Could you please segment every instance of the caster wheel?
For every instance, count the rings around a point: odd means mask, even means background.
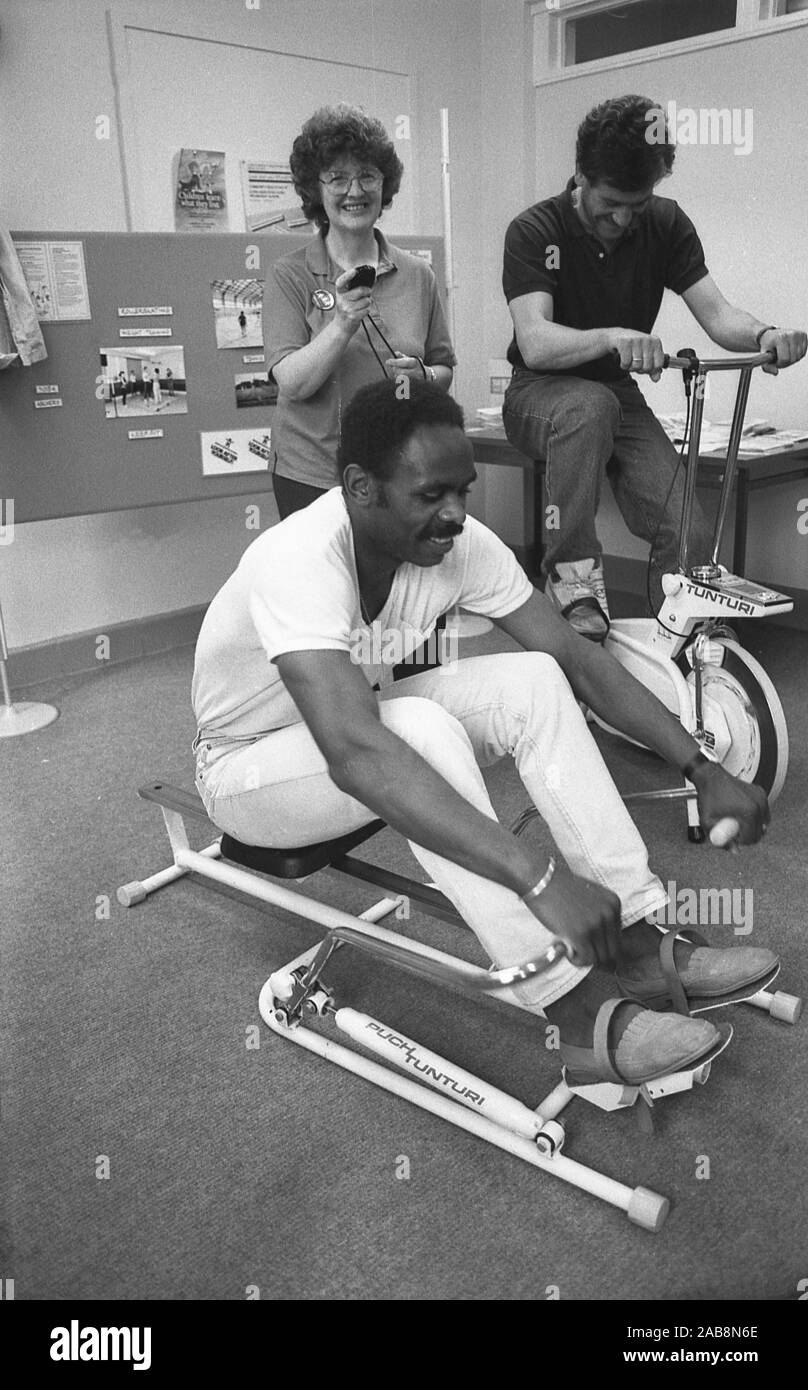
[[[632,1222],[647,1230],[655,1232],[660,1230],[666,1219],[670,1209],[670,1200],[638,1185],[633,1191],[627,1211],[627,1215]]]
[[[700,844],[704,842],[704,832],[700,826],[688,826],[688,839],[691,843]]]
[[[565,1139],[565,1130],[563,1124],[555,1121],[548,1121],[535,1140],[538,1151],[545,1157],[549,1158],[561,1152]]]
[[[774,993],[770,1009],[770,1015],[773,1019],[791,1024],[796,1024],[800,1017],[802,1009],[802,999],[797,996],[778,991]]]
[[[284,971],[278,971],[269,977],[268,985],[274,998],[282,1003],[287,1000],[292,996],[294,985],[294,978]]]
[[[116,897],[119,903],[123,906],[128,908],[144,900],[148,896],[141,881],[133,881],[118,888]]]

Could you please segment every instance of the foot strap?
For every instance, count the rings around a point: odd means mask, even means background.
[[[603,1073],[618,1085],[628,1084],[615,1067],[609,1050],[608,1039],[611,1022],[615,1012],[622,1004],[629,1001],[624,999],[616,998],[605,1002],[600,1008],[597,1014],[594,1025],[593,1045],[592,1049],[597,1066],[602,1069]]]
[[[664,934],[660,943],[659,960],[664,980],[668,988],[674,1010],[681,1015],[691,1017],[686,992],[674,960],[675,941],[681,937],[696,946],[708,946],[707,941],[697,931],[672,929]]]

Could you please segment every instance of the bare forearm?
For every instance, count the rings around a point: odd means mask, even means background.
[[[327,327],[307,344],[284,357],[273,369],[273,374],[282,392],[292,399],[306,399],[315,394],[335,370],[351,338],[358,327],[343,326],[335,317]]]
[[[606,354],[609,349],[606,329],[579,330],[545,320],[541,325],[517,336],[519,347],[527,367],[537,371],[571,368],[596,359]]]
[[[708,331],[712,340],[727,351],[736,352],[755,352],[758,346],[756,337],[767,325],[742,309],[726,304],[717,318],[709,326]]]
[[[365,743],[354,745],[338,763],[329,764],[330,773],[339,788],[355,798],[407,838],[466,869],[523,895],[543,873],[546,863],[497,822],[481,812],[451,787],[438,772],[405,742],[381,726]]]

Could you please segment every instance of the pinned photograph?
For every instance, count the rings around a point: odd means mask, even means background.
[[[211,282],[217,349],[237,349],[263,346],[262,310],[264,283],[261,279],[222,279]]]
[[[270,406],[276,403],[278,395],[278,388],[275,382],[270,380],[268,371],[261,372],[236,374],[234,379],[236,404],[238,408],[254,406]]]
[[[271,431],[257,429],[253,430],[229,430],[201,433],[202,465],[203,475],[207,476],[236,473],[267,471],[271,457]]]
[[[101,393],[107,418],[130,418],[134,416],[182,414],[188,413],[183,346],[176,345],[134,346],[119,344],[112,348],[100,350],[101,372]]]

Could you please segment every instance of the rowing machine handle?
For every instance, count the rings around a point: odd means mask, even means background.
[[[709,836],[711,844],[717,847],[727,847],[737,840],[740,830],[740,825],[734,818],[726,817],[715,824],[710,831]]]

